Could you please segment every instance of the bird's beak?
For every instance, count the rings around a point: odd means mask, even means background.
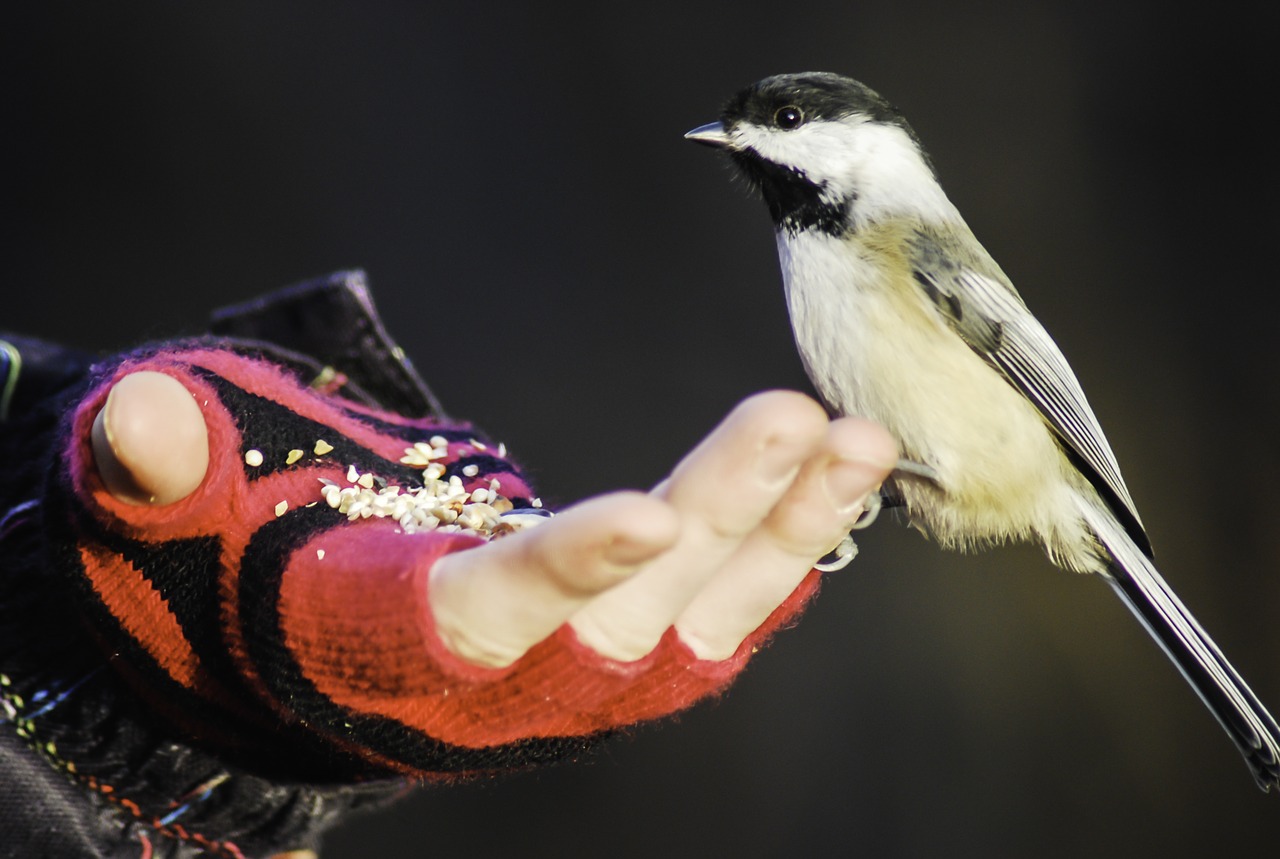
[[[729,149],[733,148],[722,122],[714,122],[698,127],[687,132],[684,138],[702,144],[722,149]]]

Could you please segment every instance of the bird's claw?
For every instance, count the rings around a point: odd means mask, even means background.
[[[832,572],[842,569],[848,565],[856,555],[858,550],[857,546],[850,535],[846,535],[834,549],[813,565],[813,569],[823,572]]]
[[[850,530],[859,530],[867,528],[874,523],[884,506],[884,497],[880,491],[876,491],[869,494],[864,502],[863,511],[852,525]]]

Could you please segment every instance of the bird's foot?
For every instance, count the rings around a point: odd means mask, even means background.
[[[875,522],[882,509],[903,506],[904,502],[901,496],[891,491],[882,490],[868,496],[862,513],[852,526],[852,530],[865,529]],[[906,459],[899,459],[890,477],[891,480],[904,477],[928,480],[936,483],[938,479],[937,473],[932,467]]]
[[[904,500],[890,488],[869,494],[864,504],[863,512],[851,527],[853,531],[865,529],[874,523],[883,509],[904,506]],[[823,572],[830,572],[842,569],[850,563],[857,554],[857,546],[850,535],[846,535],[835,548],[816,563],[813,568]],[[932,467],[906,459],[899,459],[889,479],[922,479],[938,483],[938,474]]]

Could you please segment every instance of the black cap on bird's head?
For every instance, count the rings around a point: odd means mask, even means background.
[[[793,129],[803,122],[818,120],[839,120],[858,113],[875,122],[906,124],[900,113],[876,92],[860,82],[837,74],[822,72],[776,75],[747,87],[731,98],[722,110],[722,122],[748,121],[764,127],[770,125],[785,130]]]
[[[915,134],[901,113],[878,93],[857,80],[830,72],[803,72],[769,77],[744,88],[729,99],[722,110],[719,121],[695,128],[684,135],[688,139],[719,148],[735,149],[730,133],[742,123],[789,132],[811,121],[838,121],[853,116],[861,117],[868,121],[899,126],[915,140]]]
[[[866,191],[873,176],[864,168],[885,154],[913,157],[923,165],[927,180],[933,181],[933,171],[915,133],[899,111],[875,91],[854,79],[822,71],[771,76],[738,92],[725,104],[719,121],[693,129],[685,135],[687,139],[727,151],[750,183],[762,192],[775,224],[793,233],[813,228],[837,235],[849,227],[851,205]],[[894,136],[892,141],[878,133],[889,129]]]

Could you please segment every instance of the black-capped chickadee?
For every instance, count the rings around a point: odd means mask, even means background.
[[[1034,538],[1060,567],[1103,575],[1182,672],[1240,749],[1262,789],[1280,784],[1280,727],[1151,564],[1151,546],[1108,443],[1065,358],[946,196],[915,133],[896,109],[864,84],[829,72],[772,76],[739,92],[724,107],[720,121],[689,131],[686,138],[725,150],[767,203],[775,228],[790,317],[803,364],[818,393],[832,412],[877,420],[895,436],[903,457],[921,467],[894,473],[886,492],[945,547],[965,547]]]

